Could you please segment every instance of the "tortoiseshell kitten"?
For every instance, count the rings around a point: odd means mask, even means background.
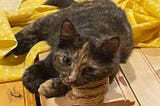
[[[56,13],[47,16],[43,18],[39,19],[22,30],[15,35],[18,42],[18,45],[13,51],[14,54],[22,54],[26,52],[36,43],[42,40],[46,40],[51,47],[51,52],[48,57],[44,60],[36,63],[27,69],[23,75],[22,81],[24,85],[30,92],[38,94],[39,93],[47,97],[58,96],[64,95],[70,89],[70,85],[78,86],[88,84],[97,81],[101,80],[109,76],[112,81],[119,69],[119,62],[124,63],[129,56],[132,50],[132,34],[131,27],[126,18],[124,11],[117,7],[115,4],[108,0],[100,0],[88,2],[80,3],[76,3],[70,0],[61,0],[65,3],[60,2],[63,4],[58,3],[58,0],[50,0],[45,3],[46,4],[56,5],[64,9]],[[67,3],[73,4],[70,7]],[[68,5],[63,5],[66,3]],[[63,8],[67,6],[69,7]]]

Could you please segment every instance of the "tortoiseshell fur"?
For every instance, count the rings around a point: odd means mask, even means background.
[[[42,18],[29,25],[15,35],[18,42],[18,46],[13,50],[13,53],[18,55],[29,51],[32,46],[38,42],[44,40],[51,46],[51,52],[47,58],[43,61],[39,61],[27,69],[23,75],[23,78],[22,78],[24,86],[32,93],[41,94],[47,97],[58,96],[64,95],[70,88],[71,83],[76,86],[84,85],[96,81],[101,80],[109,76],[111,81],[118,71],[120,62],[123,63],[127,60],[132,50],[132,32],[131,27],[126,18],[124,11],[117,7],[115,4],[108,0],[100,0],[88,2],[81,3],[77,3],[71,0],[62,0],[63,2],[61,5],[58,0],[49,0],[44,4],[55,5],[64,8],[60,11]]]

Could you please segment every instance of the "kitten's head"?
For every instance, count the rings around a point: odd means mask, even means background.
[[[119,39],[118,37],[108,38],[110,39],[97,40],[89,37],[83,38],[84,36],[79,35],[76,30],[74,26],[69,20],[65,20],[62,24],[60,30],[60,35],[58,44],[56,50],[54,50],[53,55],[53,64],[55,68],[59,74],[61,79],[64,84],[73,84],[76,86],[78,86],[98,81],[110,76],[117,71],[117,64],[115,60],[116,55],[119,47]]]

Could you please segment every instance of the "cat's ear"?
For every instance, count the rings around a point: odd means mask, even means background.
[[[70,21],[67,19],[66,19],[62,22],[60,32],[60,41],[64,43],[70,41],[68,42],[72,41],[78,37],[79,37],[79,36],[74,26],[71,22],[72,21]]]
[[[99,42],[96,46],[97,50],[99,50],[100,54],[107,55],[105,56],[113,58],[117,52],[119,48],[120,44],[120,40],[119,37],[115,37],[110,39],[104,40],[100,43]]]

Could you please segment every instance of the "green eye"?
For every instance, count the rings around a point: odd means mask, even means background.
[[[63,64],[69,65],[70,66],[71,65],[71,61],[70,58],[69,58],[66,56],[65,55],[62,59]]]
[[[93,73],[94,69],[91,67],[86,67],[83,71],[83,72],[88,74]]]

